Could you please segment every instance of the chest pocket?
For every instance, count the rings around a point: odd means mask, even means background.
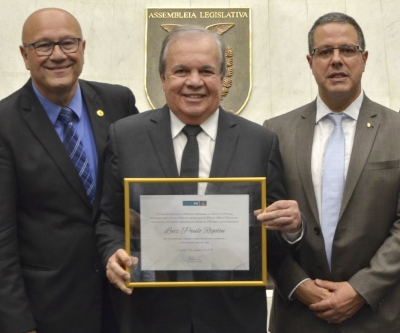
[[[375,170],[394,169],[399,168],[400,162],[399,160],[393,160],[391,161],[386,161],[370,162],[366,163],[365,168],[365,170]]]

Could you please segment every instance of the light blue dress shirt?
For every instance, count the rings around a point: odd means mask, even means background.
[[[77,90],[68,107],[72,109],[76,115],[73,120],[73,123],[76,130],[83,143],[84,149],[89,163],[92,179],[96,181],[97,177],[98,163],[98,159],[96,147],[88,111],[83,99],[79,84]],[[64,126],[62,122],[57,120],[62,107],[55,104],[44,97],[35,86],[33,82],[32,83],[33,89],[55,129],[61,141],[63,141],[64,135]]]

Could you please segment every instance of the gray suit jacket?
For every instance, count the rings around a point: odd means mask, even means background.
[[[100,333],[101,324],[103,284],[105,280],[95,242],[93,219],[97,212],[101,191],[102,177],[99,176],[95,203],[92,207],[77,172],[55,130],[32,88],[32,83],[30,79],[22,88],[0,102],[0,301],[0,332],[5,333],[25,332],[35,328],[41,333],[81,333]],[[80,80],[80,85],[91,123],[98,156],[98,175],[103,175],[103,152],[106,142],[109,124],[119,119],[137,113],[134,96],[127,87]],[[104,115],[100,117],[96,110],[104,110]]]
[[[266,333],[266,310],[265,287],[249,288],[136,288],[131,296],[121,295],[121,313],[122,332],[133,332],[135,328],[140,333],[170,333],[189,332],[192,324],[198,333],[228,332],[233,333]],[[176,164],[171,132],[169,109],[167,105],[162,109],[146,112],[117,122],[110,127],[110,135],[106,150],[106,156],[104,193],[101,205],[102,215],[96,227],[99,247],[105,263],[118,248],[124,248],[123,235],[123,179],[127,177],[179,177]],[[266,176],[268,180],[268,203],[285,198],[280,154],[276,135],[262,127],[235,115],[230,114],[220,109],[217,138],[209,177],[258,177]],[[269,252],[270,264],[280,256],[282,251],[278,243],[274,244],[276,233],[270,233]],[[165,189],[164,194],[175,193],[182,193],[179,186]],[[222,188],[216,192],[221,194]]]
[[[339,221],[333,242],[332,259],[332,273],[329,269],[318,214],[311,173],[311,155],[316,113],[316,101],[293,111],[265,122],[266,127],[277,133],[280,141],[284,170],[288,187],[288,197],[297,201],[308,222],[308,232],[298,253],[294,256],[288,256],[278,273],[276,283],[278,291],[275,295],[270,324],[271,332],[286,333],[341,332],[358,333],[374,332],[396,333],[400,331],[400,315],[398,303],[400,298],[400,200],[399,196],[400,182],[400,135],[400,115],[370,100],[365,96],[359,114],[351,157],[346,180]],[[307,307],[297,300],[289,301],[286,296],[305,278],[319,278],[334,281],[348,281],[368,302],[353,317],[338,325],[329,324],[315,316]]]

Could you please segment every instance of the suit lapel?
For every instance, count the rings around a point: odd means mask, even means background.
[[[209,177],[214,178],[227,177],[229,174],[229,168],[237,147],[239,136],[236,127],[237,125],[236,116],[231,117],[220,107],[218,122],[217,136],[212,161]],[[223,183],[207,183],[206,194],[212,194],[219,193]]]
[[[29,127],[48,153],[65,177],[67,181],[88,206],[91,207],[90,201],[87,196],[78,174],[69,157],[65,149],[48,117],[41,104],[37,98],[33,90],[31,80],[25,85],[24,93],[21,97],[22,101],[22,114],[24,119]]]
[[[109,121],[107,119],[104,115],[103,103],[99,97],[96,93],[91,87],[87,85],[85,81],[80,80],[80,84],[82,95],[88,111],[92,129],[96,145],[97,155],[99,159],[99,164],[101,164],[102,154],[106,145],[108,129],[110,125]],[[102,113],[97,111],[102,111]]]
[[[296,157],[297,165],[304,190],[306,196],[312,212],[316,221],[320,222],[312,178],[311,167],[312,149],[315,126],[316,110],[316,102],[314,101],[308,105],[308,106],[301,115],[301,118],[298,124],[295,135],[296,141],[295,143],[296,147]]]
[[[376,107],[365,95],[360,111],[357,123],[356,128],[352,152],[347,174],[341,209],[340,217],[341,217],[352,196],[356,186],[363,171],[369,155],[373,146],[373,144],[379,128],[379,117],[377,117],[377,112]],[[366,126],[369,122],[370,127]]]
[[[161,167],[166,178],[177,178],[179,177],[172,140],[171,127],[169,109],[166,104],[162,109],[153,111],[150,121],[152,124],[148,132],[149,137]],[[178,194],[180,187],[178,186],[170,186],[174,194]]]
[[[229,168],[236,149],[237,144],[239,136],[235,129],[237,125],[236,119],[234,117],[230,117],[221,107],[219,113],[218,124],[217,137],[210,172],[210,177],[227,177]]]
[[[102,101],[95,91],[83,80],[79,80],[80,85],[83,99],[85,103],[89,116],[93,135],[95,142],[98,162],[97,179],[96,184],[102,184],[102,180],[104,169],[104,161],[103,154],[104,150],[107,140],[108,134],[108,130],[110,123],[107,119]],[[100,200],[101,186],[96,186],[96,197],[94,207],[98,207]]]
[[[161,167],[166,178],[178,178],[179,176],[175,158],[174,150],[172,140],[170,119],[168,106],[166,104],[159,112],[155,111],[150,120],[154,125],[148,132],[154,151],[155,151]],[[237,132],[233,130],[237,123],[233,117],[229,117],[224,110],[220,109],[218,124],[217,138],[210,173],[210,177],[226,177],[237,144],[238,136]],[[177,186],[172,186],[173,192],[177,193],[181,189]]]

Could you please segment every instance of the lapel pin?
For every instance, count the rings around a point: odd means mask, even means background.
[[[368,128],[373,127],[369,121],[367,124],[367,126]]]
[[[97,115],[100,117],[104,116],[104,112],[103,111],[99,109],[98,111],[97,109]]]

